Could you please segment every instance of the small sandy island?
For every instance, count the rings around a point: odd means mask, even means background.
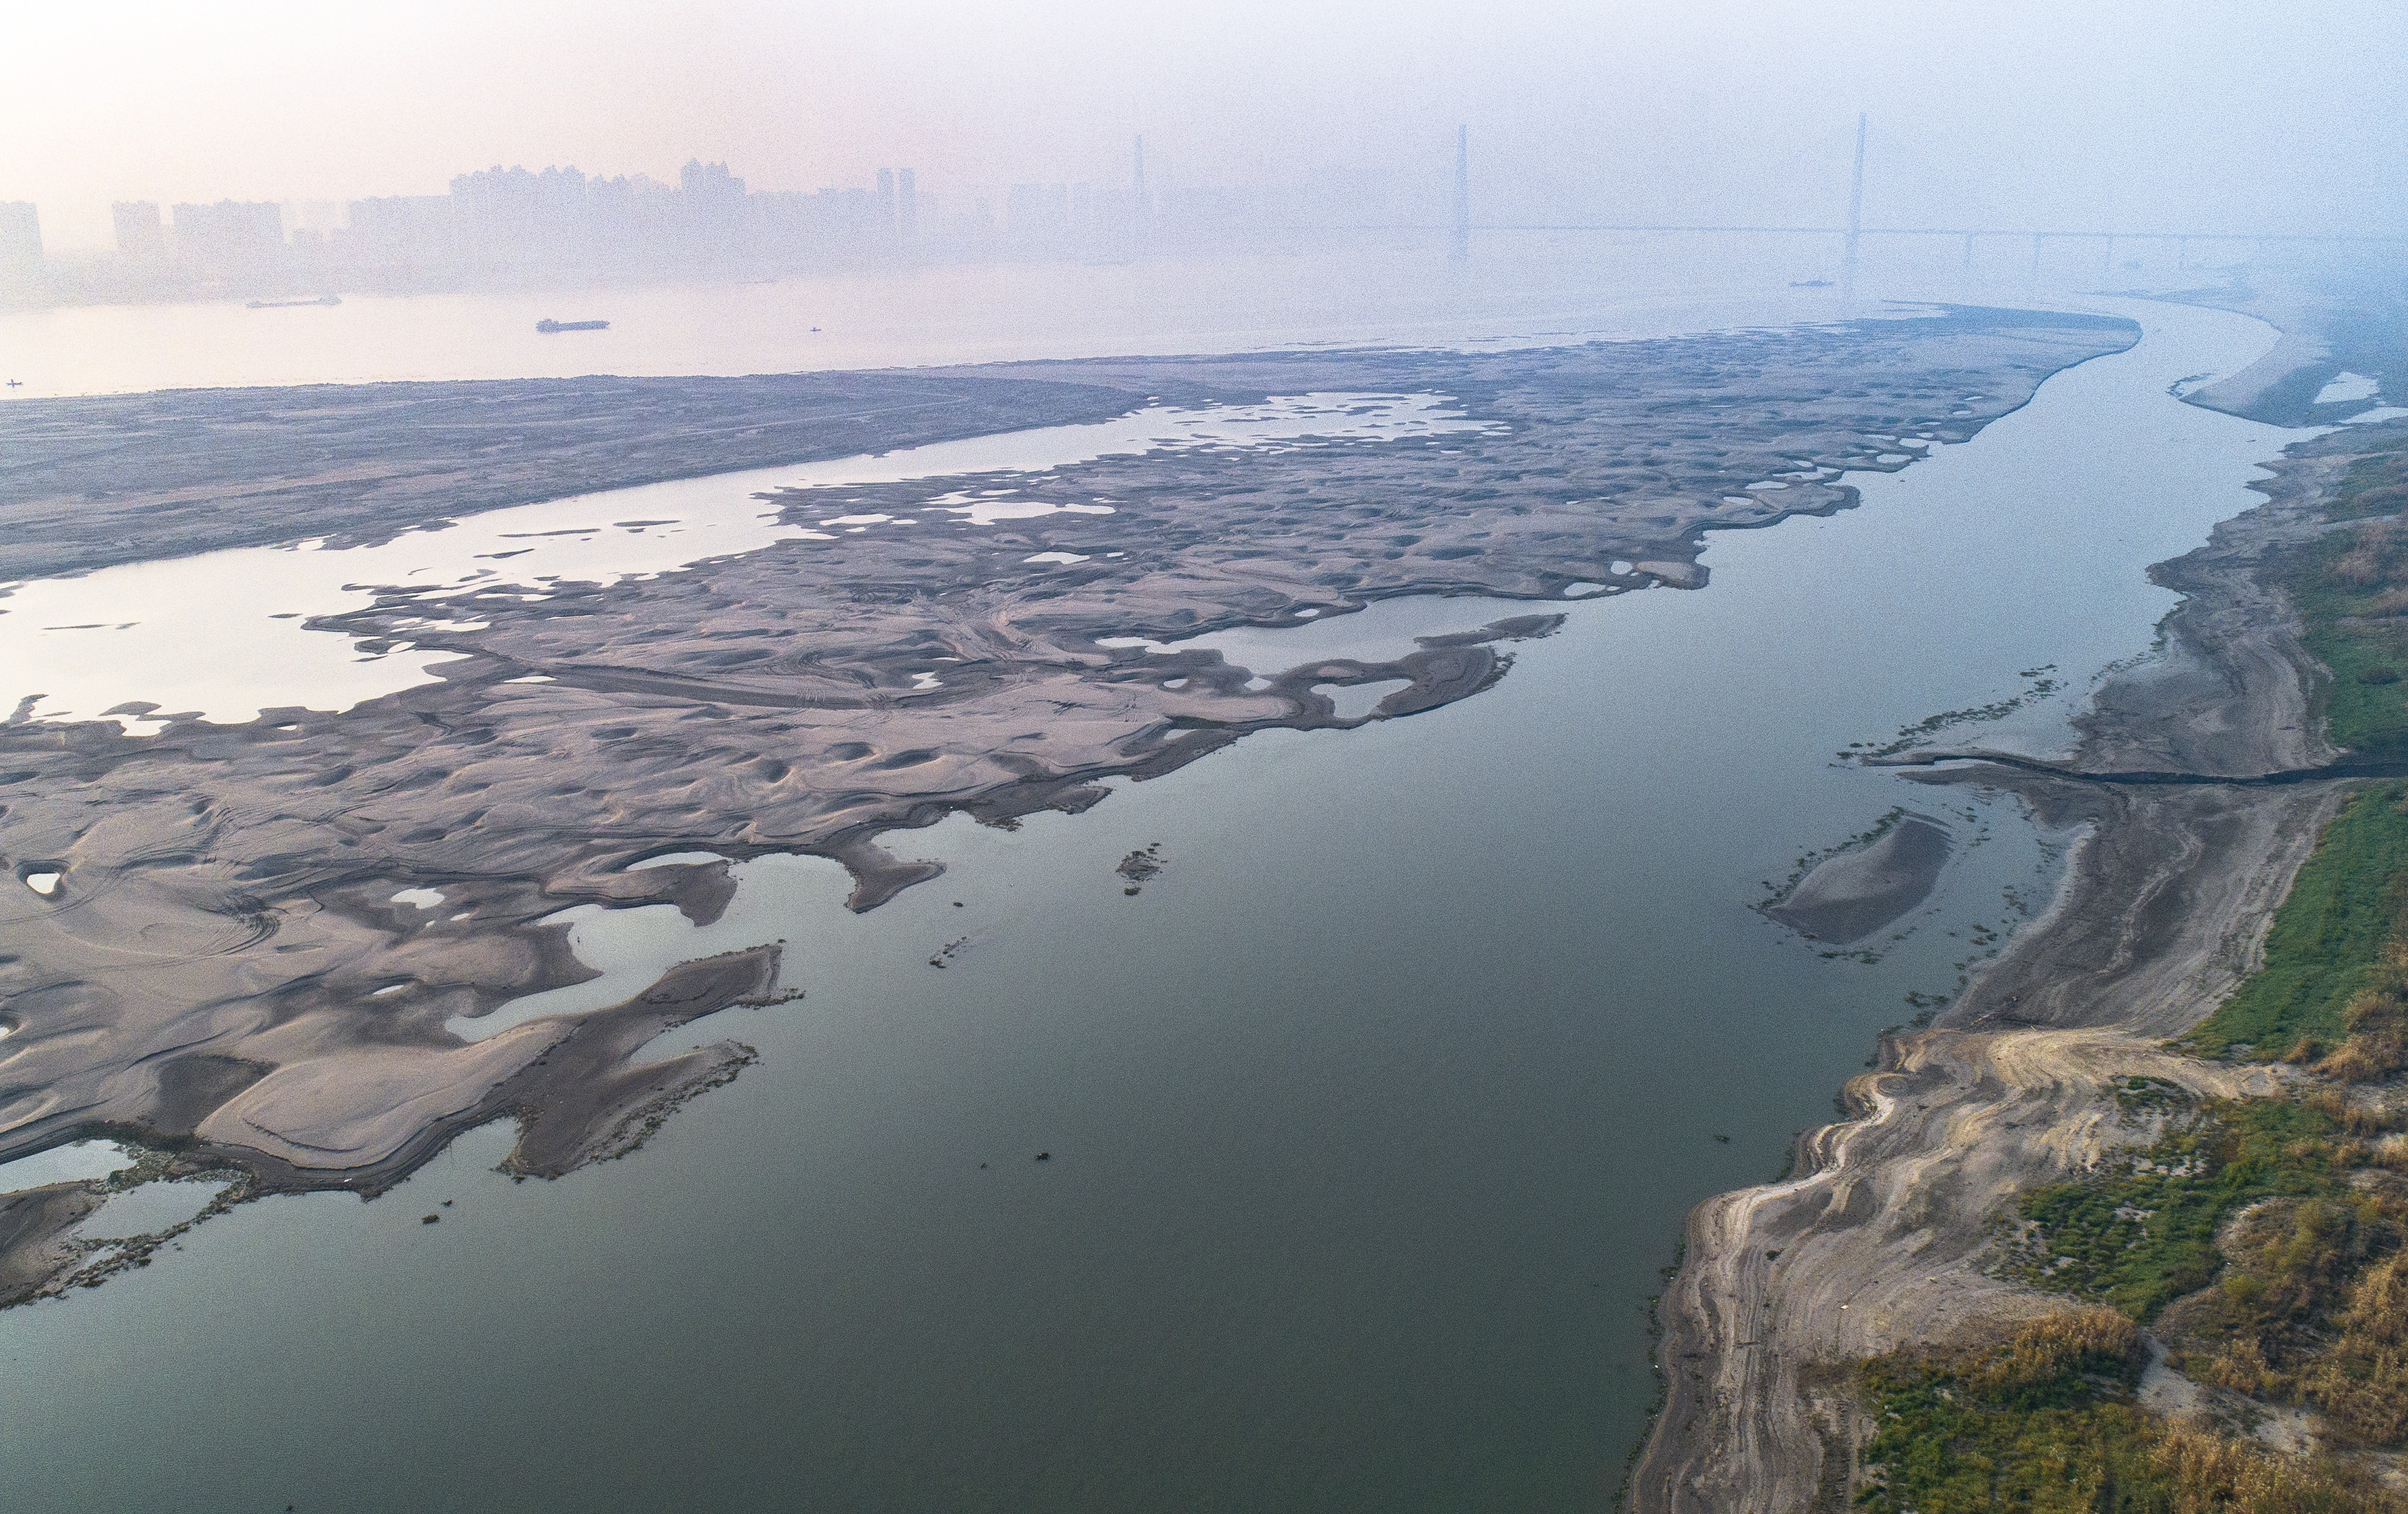
[[[1953,849],[1947,826],[1922,815],[1899,815],[1877,836],[1862,846],[1846,849],[1818,863],[1764,913],[1804,936],[1838,946],[1860,941],[1905,915],[1929,896]]]

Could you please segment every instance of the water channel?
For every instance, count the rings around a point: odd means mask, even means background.
[[[1021,488],[1051,470],[1109,455],[1326,445],[1343,439],[1390,440],[1479,429],[1438,395],[1314,393],[1274,397],[1260,405],[1150,406],[1109,421],[1030,429],[802,465],[742,470],[483,511],[367,545],[335,549],[319,540],[138,562],[0,588],[0,705],[34,720],[91,720],[130,705],[151,707],[148,714],[120,718],[136,734],[153,734],[175,713],[236,725],[280,707],[336,711],[435,679],[430,668],[457,655],[400,642],[364,655],[353,636],[308,623],[402,594],[430,612],[404,623],[412,634],[483,628],[456,619],[448,602],[467,592],[514,587],[534,602],[564,581],[605,584],[676,572],[702,562],[808,539],[838,550],[851,534],[973,530],[1059,511],[1112,514],[1111,504],[1030,501]],[[968,477],[967,486],[925,501],[912,516],[815,514],[816,526],[786,522],[764,492]],[[1026,562],[1082,561],[1066,553],[1039,553]]]

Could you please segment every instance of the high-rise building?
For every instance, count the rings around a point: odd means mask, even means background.
[[[732,175],[725,162],[704,164],[697,160],[690,160],[680,171],[680,192],[704,199],[718,200],[739,199],[746,193],[745,179]]]
[[[918,221],[918,207],[914,170],[907,167],[897,171],[896,199],[896,227],[899,237],[907,242],[916,238]]]
[[[0,202],[0,269],[17,272],[28,271],[39,265],[44,256],[36,207],[32,202]]]
[[[1459,263],[1469,257],[1470,219],[1468,154],[1468,125],[1459,125],[1454,206],[1454,228],[1451,242],[1451,256]]]
[[[342,244],[355,259],[380,270],[419,272],[448,263],[460,254],[459,207],[453,195],[375,197],[350,203]]]
[[[1141,236],[1151,217],[1151,207],[1146,180],[1143,136],[1138,134],[1133,139],[1133,172],[1130,200],[1131,224],[1132,234]]]
[[[890,237],[897,233],[896,173],[892,168],[880,168],[877,175],[877,193],[881,230]]]
[[[800,235],[830,247],[848,247],[874,242],[879,234],[891,235],[891,225],[880,220],[882,208],[876,194],[868,189],[824,187],[810,196],[796,196],[795,226]]]
[[[117,202],[111,207],[116,247],[119,253],[126,258],[150,260],[164,257],[165,250],[165,232],[160,207],[154,202]]]
[[[255,266],[278,257],[283,248],[282,207],[275,202],[220,202],[211,205],[176,204],[172,208],[176,252],[179,258],[222,271]]]
[[[750,207],[744,179],[732,174],[724,163],[703,164],[692,159],[681,170],[677,220],[683,236],[690,239],[695,252],[715,262],[741,256],[747,237]]]
[[[525,264],[579,257],[589,251],[594,231],[588,179],[576,167],[547,167],[538,175],[517,165],[506,170],[498,166],[452,179],[450,186],[459,231],[467,250],[483,263]]]
[[[1006,205],[1006,229],[1008,236],[1015,242],[1025,243],[1040,239],[1044,234],[1043,220],[1043,186],[1036,184],[1017,183],[1010,186]]]
[[[342,203],[331,201],[286,202],[284,208],[288,239],[303,231],[329,234],[344,229],[346,223]]]

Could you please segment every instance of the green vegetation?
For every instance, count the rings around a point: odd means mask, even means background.
[[[2408,1446],[2408,1114],[2350,1086],[2386,1080],[2408,1066],[2408,783],[2391,782],[2358,794],[2328,828],[2274,919],[2262,967],[2186,1041],[2194,1052],[2311,1064],[2315,1076],[2304,1096],[2200,1102],[2166,1078],[2122,1077],[2108,1088],[2125,1122],[2154,1124],[2157,1138],[2078,1178],[2025,1194],[2000,1272],[2091,1306],[2032,1322],[2006,1345],[1963,1351],[1904,1350],[1865,1364],[1862,1384],[1877,1430],[1862,1451],[1867,1479],[1856,1502],[1876,1514],[1961,1514],[2000,1508],[2090,1514],[2408,1514],[2408,1500],[2338,1463],[2272,1456],[2255,1444],[2167,1424],[2136,1403],[2141,1322],[2149,1322],[2177,1368],[2206,1384],[2265,1402],[2314,1407],[2334,1444],[2372,1449]],[[2330,519],[2352,523],[2296,560],[2287,583],[2307,624],[2309,647],[2335,674],[2320,696],[2334,742],[2363,757],[2408,757],[2408,438],[2358,460],[2336,493]]]
[[[2408,508],[2408,438],[2394,439],[2356,460],[2334,493],[2334,500],[2327,518],[2339,521],[2395,515]]]
[[[2344,1017],[2345,1041],[2316,1064],[2315,1071],[2346,1083],[2376,1082],[2408,1065],[2408,941],[2396,936],[2386,947],[2362,989],[2349,1001]],[[2323,1043],[2305,1039],[2291,1053],[2293,1061],[2316,1056],[2323,1049]]]
[[[1983,1353],[1897,1354],[1867,1364],[1863,1382],[1879,1427],[1861,1453],[1869,1476],[1856,1502],[1875,1514],[1945,1514],[2010,1507],[2038,1511],[2153,1510],[2169,1507],[2162,1501],[2134,1501],[2131,1493],[2155,1487],[2149,1419],[2130,1403],[2142,1351],[2131,1321],[2112,1310],[2093,1309],[2054,1316],[2028,1326],[2003,1350]]]
[[[2343,1435],[2362,1445],[2393,1446],[2408,1439],[2408,1189],[2394,1174],[2408,1169],[2408,1138],[2393,1131],[2402,1119],[2326,1084],[2300,1100],[2256,1099],[2217,1103],[2171,1120],[2157,1143],[2090,1177],[2030,1193],[2020,1207],[2028,1229],[2015,1241],[2006,1271],[2038,1286],[2107,1303],[2135,1320],[2154,1321],[2185,1371],[2209,1384],[2276,1402],[2315,1405]]]
[[[2203,1383],[2268,1403],[2313,1406],[2334,1444],[2372,1449],[2408,1446],[2408,1117],[2351,1085],[2385,1081],[2408,1067],[2408,782],[2360,793],[2329,827],[2274,919],[2261,969],[2186,1040],[2194,1052],[2311,1064],[2315,1076],[2305,1096],[2200,1102],[2166,1078],[2122,1077],[2108,1088],[2125,1122],[2155,1125],[2156,1141],[2023,1198],[2000,1271],[2092,1306],[2032,1322],[2008,1344],[1977,1350],[1898,1352],[1865,1364],[1862,1386],[1878,1428],[1862,1453],[1868,1480],[1856,1502],[1878,1514],[1962,1514],[1999,1508],[2100,1514],[2408,1514],[2408,1501],[2337,1463],[2272,1456],[2255,1444],[2167,1424],[2136,1403],[2141,1322],[2150,1322],[2175,1366]],[[2335,675],[2319,696],[2334,742],[2363,757],[2408,757],[2408,438],[2358,460],[2336,492],[2330,519],[2351,523],[2294,561],[2287,584],[2307,625],[2309,648]]]
[[[2333,742],[2361,756],[2380,757],[2408,754],[2408,690],[2400,686],[2408,673],[2408,522],[2400,514],[2408,505],[2408,442],[2397,442],[2356,460],[2336,491],[2326,516],[2335,522],[2365,522],[2331,533],[2302,556],[2285,576],[2285,586],[2302,616],[2307,648],[2330,669],[2333,679],[2318,693]]]
[[[2327,830],[2274,919],[2261,969],[2186,1039],[2200,1054],[2307,1060],[2344,1038],[2350,1006],[2375,977],[2388,942],[2408,936],[2408,786],[2392,782],[2357,796]]]
[[[2408,523],[2391,516],[2350,531],[2336,532],[2309,551],[2306,565],[2291,575],[2287,586],[2304,621],[2306,648],[2330,669],[2333,678],[2317,693],[2332,742],[2362,757],[2391,757],[2408,753],[2408,691],[2400,687],[2408,664]]]
[[[2214,1241],[2223,1221],[2247,1205],[2273,1196],[2329,1197],[2349,1192],[2345,1173],[2335,1169],[2337,1122],[2321,1109],[2282,1100],[2250,1100],[2214,1105],[2172,1122],[2155,1146],[2123,1156],[2091,1177],[2038,1190],[2024,1197],[2021,1217],[2037,1228],[2020,1241],[2009,1270],[2038,1286],[2105,1302],[2145,1322],[2174,1299],[2207,1286],[2223,1262]]]
[[[1865,1364],[1861,1383],[1879,1429],[1861,1451],[1867,1479],[1856,1501],[1871,1514],[1965,1514],[2010,1508],[2042,1514],[2401,1514],[2401,1500],[2340,1469],[2267,1454],[2222,1437],[2169,1427],[2132,1402],[2143,1352],[2133,1322],[2111,1309],[2094,1308],[2061,1313],[2028,1323],[2007,1345],[1986,1350],[1894,1353]]]
[[[2408,1436],[2408,1277],[2397,1251],[2370,1264],[2369,1252],[2398,1244],[2401,1216],[2395,1208],[2313,1199],[2252,1216],[2221,1284],[2187,1309],[2186,1338],[2202,1343],[2181,1362],[2185,1372],[2215,1386],[2278,1402],[2315,1404],[2340,1434],[2362,1445],[2396,1446]]]
[[[2407,1063],[2401,1044],[2408,1026],[2408,785],[2391,782],[2358,796],[2328,829],[2274,920],[2262,969],[2186,1039],[2189,1049],[2206,1055],[2311,1061],[2325,1056],[2329,1073],[2351,1081],[2386,1075]],[[2329,519],[2359,524],[2332,532],[2293,564],[2284,582],[2304,620],[2307,646],[2333,674],[2317,696],[2332,741],[2360,757],[2408,757],[2408,439],[2397,439],[2356,460],[2333,493]]]
[[[2133,1076],[2119,1080],[2111,1088],[2116,1102],[2125,1116],[2133,1117],[2183,1107],[2191,1102],[2190,1096],[2180,1085],[2166,1079],[2150,1077]]]

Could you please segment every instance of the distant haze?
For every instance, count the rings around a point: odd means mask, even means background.
[[[1584,4],[1080,0],[1009,5],[888,0],[875,5],[420,0],[393,7],[225,0],[217,4],[17,5],[0,18],[0,200],[34,200],[53,250],[109,246],[111,200],[341,202],[372,194],[440,193],[453,175],[493,165],[572,164],[591,174],[674,177],[688,157],[724,161],[758,191],[863,184],[880,165],[912,166],[930,193],[994,193],[1013,180],[1126,182],[1129,136],[1141,131],[1159,183],[1324,185],[1333,213],[1422,213],[1443,204],[1456,123],[1471,126],[1478,220],[1834,222],[1841,217],[1856,112],[1872,116],[1867,223],[2401,234],[2408,164],[2408,27],[2396,5],[2329,5],[2298,12],[2264,5]]]

